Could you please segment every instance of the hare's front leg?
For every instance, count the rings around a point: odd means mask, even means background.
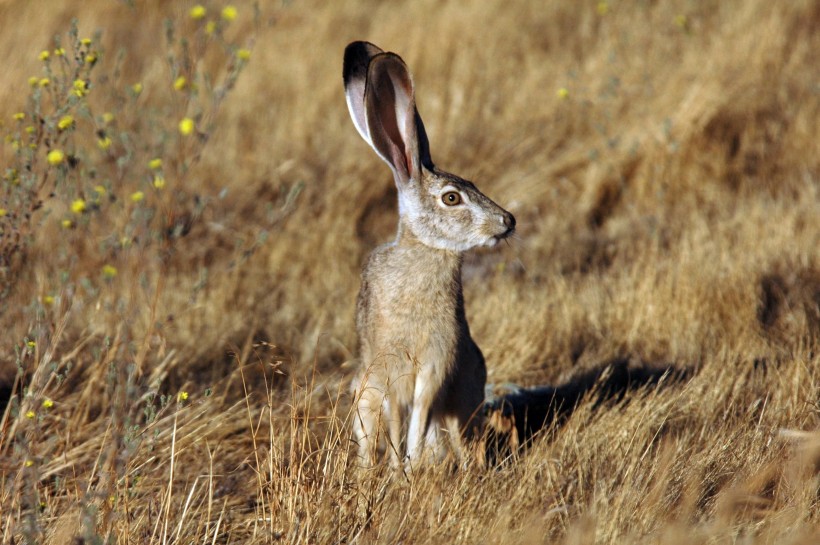
[[[407,440],[408,460],[413,468],[423,456],[426,439],[431,419],[431,409],[438,389],[433,383],[431,373],[425,369],[417,375],[415,383],[412,408],[408,430]]]
[[[368,467],[375,464],[378,444],[378,432],[384,400],[383,394],[373,387],[368,387],[365,381],[357,393],[356,408],[353,418],[353,426],[354,438],[358,445],[358,454],[360,463]]]
[[[408,448],[408,461],[413,469],[421,458],[424,447],[426,429],[429,418],[429,407],[425,407],[417,401],[414,401],[413,409],[411,414],[407,438]]]

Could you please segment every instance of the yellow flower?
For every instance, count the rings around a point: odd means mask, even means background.
[[[207,34],[211,34],[215,31],[216,27],[216,22],[214,21],[208,21],[206,25],[205,30]]]
[[[36,131],[35,127],[31,126],[28,126],[25,128],[25,132],[28,134],[32,134]]]
[[[232,21],[236,18],[237,14],[237,9],[233,5],[229,5],[222,9],[221,15],[224,20],[228,21]]]
[[[26,343],[29,348],[33,348],[36,347],[36,342],[32,340],[28,340]]]
[[[241,60],[246,61],[250,59],[251,55],[251,54],[250,50],[243,48],[242,48],[237,51],[237,57]]]
[[[180,91],[184,89],[186,85],[187,81],[185,77],[184,76],[180,76],[173,81],[173,86],[175,90]]]
[[[71,228],[73,225],[72,221],[68,219],[63,219],[61,222],[61,226],[65,229]]]
[[[98,185],[94,187],[94,191],[100,196],[104,195],[106,192],[106,191],[105,187],[101,185]]]
[[[110,138],[111,137],[105,136],[100,138],[99,138],[97,142],[98,147],[102,150],[107,150],[110,146],[112,142]]]
[[[7,214],[7,210],[4,208],[0,208],[0,217],[5,217]]]
[[[66,116],[61,117],[57,124],[58,129],[62,131],[71,127],[74,125],[74,120],[73,116],[69,115],[64,115]]]
[[[687,19],[686,15],[681,14],[676,16],[674,20],[676,25],[680,28],[685,28],[687,25]]]
[[[185,136],[190,135],[194,131],[195,125],[193,120],[186,117],[181,120],[178,127],[181,134]]]
[[[36,87],[39,81],[39,78],[35,76],[33,76],[28,78],[28,84],[32,87]]]
[[[143,86],[142,83],[138,82],[134,84],[130,87],[135,95],[139,95],[143,90]]]
[[[49,86],[50,82],[49,78],[41,78],[38,83],[40,87],[45,87]]]
[[[47,305],[52,305],[55,301],[54,297],[50,295],[47,295],[43,297],[42,302]]]
[[[25,120],[25,113],[20,112],[13,114],[13,119],[17,120],[18,121],[22,121],[24,118]]]
[[[76,214],[82,214],[86,209],[86,202],[82,199],[75,199],[71,204],[71,210]]]
[[[57,56],[62,56],[66,53],[65,52],[64,48],[60,47],[59,47],[54,50],[54,55]]]
[[[52,166],[56,166],[62,163],[65,159],[65,155],[63,151],[59,149],[54,149],[48,153],[47,158],[48,163],[52,165]]]
[[[92,42],[93,41],[89,38],[84,38],[79,42],[84,46],[89,46]]]
[[[165,180],[163,176],[161,174],[157,174],[156,176],[155,174],[153,181],[153,185],[156,189],[160,189],[164,188],[165,184]]]
[[[92,53],[88,53],[85,58],[85,62],[92,65],[97,62],[97,58],[96,54]]]
[[[43,408],[48,409],[52,408],[54,404],[54,402],[50,399],[47,398],[43,400],[42,404]]]
[[[566,99],[569,97],[569,93],[568,89],[562,87],[558,89],[556,95],[557,93],[558,98],[562,99]]]
[[[24,464],[26,468],[27,467],[32,467],[34,463],[32,460],[26,460]]]
[[[117,274],[117,269],[111,265],[107,264],[102,267],[102,273],[105,278],[110,279],[114,278]]]
[[[25,413],[26,418],[31,419],[35,418],[36,414],[34,411],[30,410]]]
[[[88,87],[86,81],[78,79],[73,82],[73,92],[76,96],[81,97],[85,96],[88,92]]]
[[[49,59],[50,55],[49,51],[45,50],[43,50],[39,55],[39,59],[42,61],[46,61]]]
[[[162,159],[160,158],[154,158],[149,161],[148,165],[150,169],[158,169],[162,167]]]
[[[142,201],[144,198],[144,193],[141,191],[137,191],[133,193],[130,196],[131,201],[136,203]]]
[[[115,120],[115,116],[110,112],[106,112],[102,114],[102,119],[105,124],[108,124]]]
[[[189,395],[186,391],[181,391],[178,393],[177,400],[179,402],[184,401],[188,399]]]
[[[604,1],[600,1],[597,5],[597,10],[598,14],[603,16],[604,15],[609,11],[609,6],[608,2]]]
[[[190,9],[189,15],[193,19],[198,20],[203,18],[206,14],[206,8],[201,5],[196,5]]]

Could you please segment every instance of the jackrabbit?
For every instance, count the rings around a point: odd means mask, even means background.
[[[363,269],[356,318],[360,347],[360,368],[352,386],[356,407],[353,427],[363,464],[375,463],[384,423],[388,432],[386,446],[394,466],[404,459],[401,439],[404,421],[409,413],[405,449],[411,468],[429,454],[440,460],[446,453],[445,437],[458,457],[465,456],[465,442],[479,434],[483,425],[482,405],[486,378],[485,358],[472,339],[465,315],[461,280],[462,252],[478,246],[493,246],[514,232],[515,219],[466,180],[437,169],[431,158],[425,130],[415,105],[413,81],[405,63],[397,54],[385,52],[371,43],[358,41],[347,46],[344,57],[343,78],[349,112],[359,134],[391,168],[398,191],[399,219],[397,239],[374,250]]]

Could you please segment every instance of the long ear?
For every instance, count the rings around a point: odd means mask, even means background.
[[[398,183],[413,179],[419,180],[420,168],[419,143],[417,124],[420,120],[415,107],[413,82],[406,66],[400,57],[392,53],[385,53],[376,56],[371,60],[368,70],[364,98],[367,128],[371,144],[377,152],[391,167]]]
[[[384,52],[372,43],[361,41],[357,41],[349,44],[345,49],[343,65],[343,78],[347,103],[351,117],[358,132],[369,143],[370,139],[367,131],[364,101],[365,90],[368,67],[372,58]]]

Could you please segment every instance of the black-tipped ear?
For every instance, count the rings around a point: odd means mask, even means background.
[[[364,98],[367,74],[369,65],[373,57],[382,53],[381,49],[371,43],[363,41],[357,41],[349,44],[345,49],[343,65],[343,79],[347,102],[351,117],[357,130],[366,141],[370,142],[370,138],[367,132],[364,102]]]
[[[347,103],[354,125],[361,136],[391,167],[398,183],[418,176],[420,164],[434,170],[425,128],[416,108],[412,79],[406,66],[398,55],[387,53],[370,42],[357,41],[349,44],[345,49],[343,67],[343,78]]]
[[[384,51],[377,46],[369,42],[363,41],[356,41],[349,44],[345,49],[343,65],[343,79],[346,88],[352,79],[365,79],[367,74],[367,69],[371,59]]]

